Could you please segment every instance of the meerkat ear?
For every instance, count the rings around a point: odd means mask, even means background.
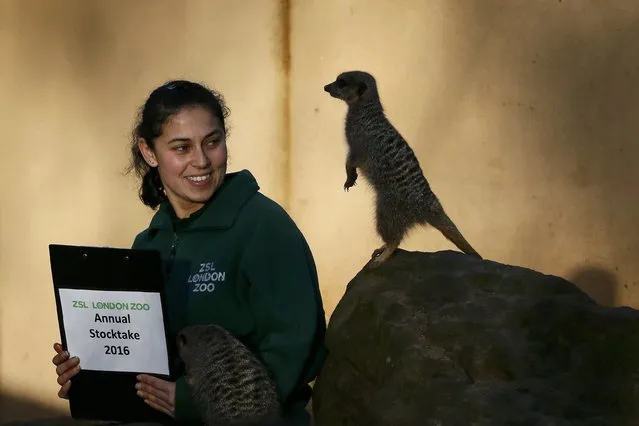
[[[186,336],[184,333],[178,333],[177,337],[176,338],[178,347],[182,347],[186,345],[187,341]]]
[[[357,85],[357,95],[361,97],[365,92],[367,88],[367,85],[363,82],[359,82]]]

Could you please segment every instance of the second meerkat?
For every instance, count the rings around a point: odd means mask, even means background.
[[[221,326],[213,324],[198,324],[182,328],[178,334],[176,340],[179,355],[185,365],[185,376],[187,384],[192,388],[194,398],[202,409],[204,424],[208,426],[272,426],[281,424],[281,405],[275,381],[266,367],[242,342]]]
[[[346,178],[344,188],[347,192],[356,182],[359,170],[375,190],[376,202],[376,229],[385,244],[373,252],[369,267],[376,267],[388,259],[398,247],[410,228],[416,225],[431,225],[437,229],[463,252],[481,259],[481,257],[466,240],[451,219],[447,215],[424,175],[414,152],[399,132],[386,117],[379,96],[375,78],[369,73],[361,71],[349,71],[339,74],[335,81],[324,86],[324,90],[333,97],[344,101],[348,107],[345,123],[345,134],[348,147],[345,166]]]

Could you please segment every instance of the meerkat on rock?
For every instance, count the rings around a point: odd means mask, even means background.
[[[324,86],[324,90],[332,96],[345,102],[348,108],[345,121],[345,135],[348,148],[345,165],[346,180],[343,187],[347,191],[356,184],[358,177],[358,169],[374,189],[376,200],[376,224],[377,232],[384,242],[383,246],[373,251],[368,268],[374,268],[387,260],[399,246],[409,230],[416,225],[431,225],[437,229],[463,252],[481,259],[481,257],[466,240],[453,222],[445,212],[440,202],[432,190],[411,147],[386,117],[379,96],[375,79],[371,74],[361,71],[348,71],[338,75],[335,81]]]

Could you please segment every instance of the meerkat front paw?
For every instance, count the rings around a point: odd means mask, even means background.
[[[347,180],[344,184],[344,189],[347,193],[349,190],[349,189],[357,184],[355,180]]]

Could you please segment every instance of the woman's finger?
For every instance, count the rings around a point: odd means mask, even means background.
[[[151,392],[147,392],[143,390],[139,390],[138,395],[146,401],[152,404],[156,409],[160,409],[166,413],[170,413],[173,408],[171,404],[164,398],[156,394]]]
[[[58,384],[62,386],[77,374],[78,374],[80,370],[80,366],[78,365],[68,370],[62,374],[58,376],[57,380]]]
[[[145,395],[152,395],[157,398],[164,400],[168,400],[168,393],[166,390],[147,384],[142,382],[138,382],[135,387]]]
[[[149,375],[145,374],[141,374],[137,376],[138,381],[153,387],[164,390],[164,391],[168,391],[169,387],[170,387],[170,383],[156,377]]]
[[[161,398],[168,399],[170,387],[170,383],[149,375],[142,374],[137,377],[138,381],[137,388],[147,392],[151,392]]]
[[[174,416],[173,412],[166,408],[157,404],[152,401],[145,399],[144,402],[148,405],[155,409],[164,413],[172,417]]]
[[[174,403],[173,388],[174,384],[150,375],[141,374],[137,376],[136,390],[138,388],[138,394],[147,404],[155,409],[165,413],[172,417],[174,410]]]
[[[54,365],[58,365],[63,362],[69,358],[69,353],[66,351],[62,350],[62,348],[59,344],[55,344],[54,347],[57,353],[56,354],[52,359],[52,361]]]
[[[71,382],[69,381],[65,382],[60,388],[58,392],[58,396],[63,399],[68,399],[68,393],[69,389],[71,386]]]
[[[79,365],[79,360],[76,356],[60,364],[56,367],[56,374],[59,376],[63,374],[72,368],[78,365]]]

